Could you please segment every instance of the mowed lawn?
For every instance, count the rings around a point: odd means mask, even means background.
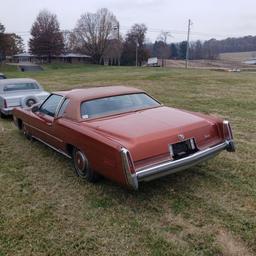
[[[45,71],[40,73],[20,73],[13,67],[0,67],[0,71],[4,72],[9,77],[31,77],[36,79],[49,91],[105,85],[128,85],[144,89],[168,106],[214,114],[230,120],[233,127],[237,150],[234,154],[223,152],[214,159],[182,172],[148,183],[141,184],[139,192],[128,191],[111,182],[104,179],[96,184],[92,184],[79,180],[75,175],[69,160],[38,142],[30,142],[19,133],[10,119],[0,120],[0,256],[7,255],[233,255],[256,255],[256,73],[234,73],[211,71],[175,69],[62,65],[45,66]]]

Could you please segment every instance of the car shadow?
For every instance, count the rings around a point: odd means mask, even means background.
[[[200,165],[193,167],[171,175],[147,182],[143,182],[139,183],[139,187],[138,191],[130,190],[127,188],[122,187],[104,178],[94,185],[99,186],[103,189],[105,194],[117,200],[121,199],[120,194],[126,197],[132,198],[134,200],[138,200],[159,198],[160,195],[164,197],[169,196],[174,196],[180,193],[188,193],[192,191],[205,177],[207,175],[204,170],[204,165]],[[120,200],[119,203],[122,204],[126,204],[126,201]]]

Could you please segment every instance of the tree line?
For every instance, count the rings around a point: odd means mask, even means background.
[[[29,41],[29,48],[31,53],[40,56],[47,56],[50,63],[52,56],[58,55],[62,53],[75,53],[86,54],[90,56],[93,63],[98,64],[102,64],[107,61],[108,64],[113,65],[134,65],[135,55],[135,48],[138,47],[138,63],[141,65],[148,57],[148,52],[146,49],[145,40],[145,36],[147,29],[145,25],[141,24],[134,24],[126,35],[124,39],[120,33],[119,23],[115,15],[105,8],[101,8],[95,13],[86,12],[80,16],[73,30],[69,30],[61,31],[56,15],[44,10],[40,12],[32,26],[31,31],[31,38]]]
[[[189,58],[197,60],[198,59],[217,59],[220,53],[231,52],[237,52],[256,51],[256,36],[247,36],[239,38],[229,38],[221,40],[211,39],[206,41],[202,41],[198,40],[190,43],[189,54]],[[183,41],[179,43],[175,43],[167,44],[163,41],[155,41],[154,45],[151,43],[147,44],[147,48],[149,51],[151,56],[155,56],[161,59],[185,59],[186,57],[187,42]]]
[[[0,23],[0,64],[4,58],[5,60],[5,56],[10,56],[24,51],[24,46],[23,41],[21,37],[14,33],[5,33],[5,27],[4,25]]]
[[[136,59],[138,65],[142,65],[149,57],[157,57],[160,59],[186,59],[187,42],[183,41],[178,43],[167,43],[170,33],[166,31],[162,31],[154,43],[146,43],[146,39],[147,27],[143,24],[134,24],[125,35],[121,35],[119,22],[114,14],[105,8],[103,8],[94,13],[86,12],[81,15],[73,29],[62,31],[56,15],[46,10],[40,11],[30,30],[31,37],[29,41],[29,52],[35,55],[40,56],[47,57],[50,63],[53,56],[68,53],[79,53],[91,56],[92,62],[99,64],[107,63],[111,65],[135,65]],[[190,48],[189,53],[190,59],[216,59],[220,53],[225,52],[248,51],[252,51],[256,50],[256,37],[252,36],[237,38],[229,38],[222,40],[211,39],[206,41],[195,41],[190,43]],[[13,55],[24,51],[24,45],[21,37],[13,33],[11,34],[5,33],[5,27],[0,22],[0,60],[8,55]]]

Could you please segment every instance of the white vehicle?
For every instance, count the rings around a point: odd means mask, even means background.
[[[12,114],[12,109],[19,106],[24,107],[29,107],[36,103],[40,103],[48,97],[49,93],[43,90],[43,88],[36,80],[25,78],[20,78],[16,79],[6,79],[0,80],[0,112],[1,118]]]
[[[147,66],[150,67],[159,67],[160,65],[158,63],[158,58],[156,57],[151,57],[153,58],[148,58]]]
[[[0,81],[2,79],[6,79],[6,76],[2,73],[0,73]]]

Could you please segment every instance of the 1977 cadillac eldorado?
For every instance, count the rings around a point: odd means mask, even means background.
[[[52,93],[44,102],[25,109],[17,108],[13,111],[14,121],[18,128],[29,138],[34,138],[42,142],[73,160],[75,172],[79,176],[90,181],[96,181],[98,176],[104,176],[124,186],[137,189],[139,182],[152,180],[182,170],[206,160],[225,150],[231,152],[235,150],[231,128],[229,122],[212,116],[186,111],[164,106],[145,92],[138,89],[120,86],[111,86],[65,91]]]

